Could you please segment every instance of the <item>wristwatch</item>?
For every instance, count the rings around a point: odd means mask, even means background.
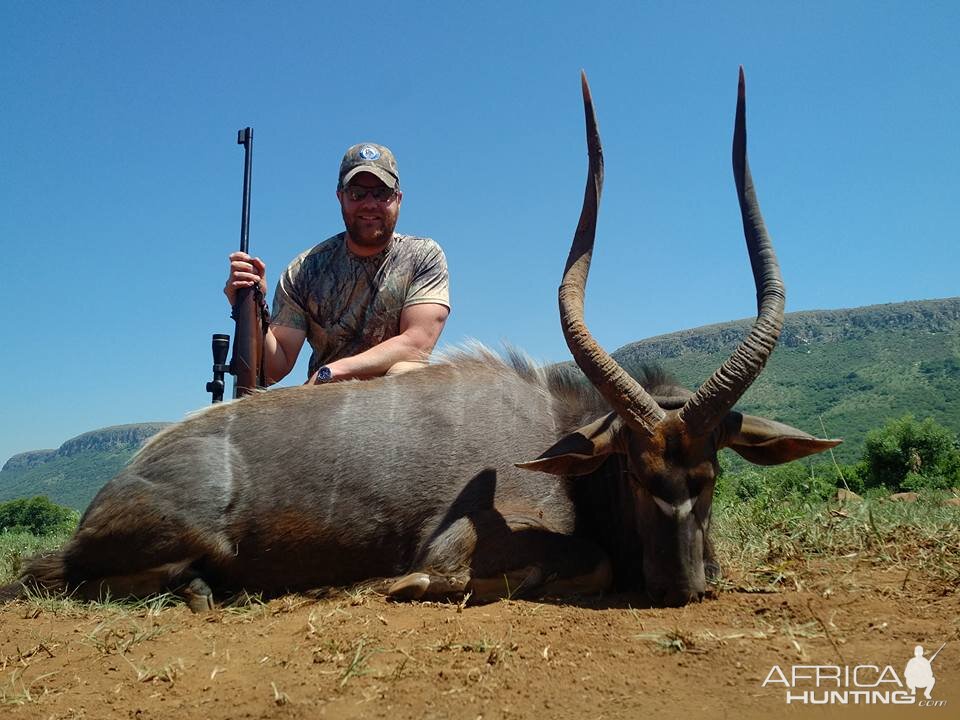
[[[329,367],[325,365],[319,368],[317,375],[316,384],[323,384],[331,382],[333,378],[333,373]]]

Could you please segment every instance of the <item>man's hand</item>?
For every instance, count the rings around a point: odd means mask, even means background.
[[[232,307],[235,303],[238,288],[258,286],[265,297],[267,293],[266,266],[260,258],[251,256],[238,250],[229,256],[230,264],[230,273],[223,291]]]
[[[288,327],[270,324],[267,329],[264,339],[263,356],[263,367],[265,379],[268,386],[279,381],[287,375],[293,367],[306,337],[306,332]],[[230,273],[223,291],[232,307],[236,302],[237,293],[240,288],[258,286],[265,297],[267,292],[266,268],[264,263],[260,258],[238,251],[229,255]]]

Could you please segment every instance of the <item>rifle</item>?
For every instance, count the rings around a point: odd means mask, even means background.
[[[929,663],[933,664],[932,663],[943,648],[946,644],[946,642],[944,642],[936,652],[930,657],[929,662]]]
[[[228,372],[235,376],[234,397],[238,398],[265,386],[262,366],[263,346],[266,324],[262,309],[265,300],[259,286],[239,288],[231,315],[236,324],[233,356],[229,364],[225,364],[230,342],[229,334],[214,334],[212,339],[213,367],[214,379],[205,386],[211,394],[213,404],[222,401],[224,389],[224,375]],[[249,222],[253,133],[251,127],[238,131],[237,143],[244,145],[245,153],[240,243],[240,251],[249,253]]]

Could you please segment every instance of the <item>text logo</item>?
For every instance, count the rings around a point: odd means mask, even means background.
[[[773,665],[761,685],[765,688],[784,689],[785,703],[790,704],[833,705],[914,705],[922,707],[943,707],[947,701],[934,699],[931,694],[936,682],[933,667],[934,660],[947,643],[943,643],[937,651],[927,658],[921,645],[915,646],[913,656],[907,661],[901,676],[891,665],[863,664],[851,665],[795,665],[787,666]]]

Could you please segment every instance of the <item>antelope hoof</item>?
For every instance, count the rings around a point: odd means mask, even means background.
[[[425,573],[411,573],[401,578],[391,585],[387,593],[389,597],[402,600],[415,600],[423,597],[430,585],[430,576]]]
[[[716,583],[722,579],[722,571],[720,565],[715,561],[709,561],[704,563],[704,573],[706,581],[710,583]]]
[[[194,578],[186,587],[183,591],[183,595],[190,610],[195,613],[208,612],[214,607],[212,590],[204,580],[200,578]]]

